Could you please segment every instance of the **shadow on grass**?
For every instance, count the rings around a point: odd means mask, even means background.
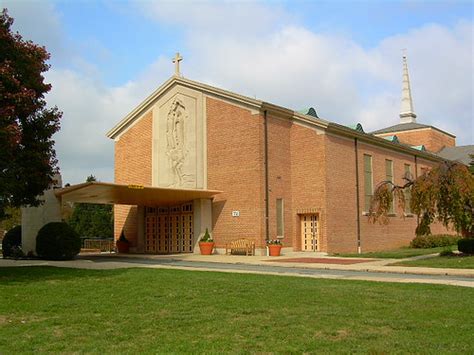
[[[182,260],[178,258],[174,258],[152,259],[145,257],[130,257],[119,255],[115,255],[112,254],[108,255],[80,255],[76,258],[79,260],[85,260],[97,263],[123,262],[127,263],[136,264],[168,264]]]
[[[109,279],[128,272],[128,269],[102,270],[91,270],[67,268],[51,266],[21,266],[17,267],[8,267],[0,268],[0,285],[13,285],[21,283],[28,283],[50,281],[61,281],[76,280],[80,278]]]

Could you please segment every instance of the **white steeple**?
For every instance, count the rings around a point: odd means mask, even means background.
[[[416,114],[414,113],[413,104],[411,93],[410,83],[408,70],[407,59],[406,55],[403,55],[403,72],[402,95],[400,116],[400,123],[416,123]]]

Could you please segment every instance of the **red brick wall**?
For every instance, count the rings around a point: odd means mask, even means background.
[[[427,129],[413,130],[399,132],[379,134],[376,136],[384,137],[394,135],[396,135],[400,142],[414,146],[425,145],[426,149],[432,152],[438,152],[446,146],[451,147],[455,146],[455,138],[452,137],[437,130],[430,128],[425,128]]]
[[[249,110],[215,99],[207,98],[206,104],[207,116],[207,153],[208,189],[220,190],[224,192],[214,198],[212,207],[213,227],[213,237],[215,238],[217,247],[223,247],[232,240],[240,238],[249,238],[257,240],[257,248],[264,244],[264,205],[263,132],[263,120],[261,116],[252,114]],[[232,211],[240,211],[240,217],[232,217]]]
[[[355,158],[354,141],[349,139],[325,135],[326,145],[326,176],[327,200],[326,205],[327,233],[328,243],[326,252],[334,252],[357,251],[357,243],[356,230],[357,226],[356,199],[356,187]]]
[[[115,182],[121,184],[135,184],[151,186],[152,181],[152,112],[150,111],[140,119],[131,127],[121,135],[119,140],[115,142]],[[123,229],[127,238],[131,241],[131,247],[136,246],[138,230],[137,206],[115,205],[114,210],[114,232],[116,240]]]
[[[276,198],[284,198],[284,244],[297,250],[301,249],[300,213],[305,210],[317,211],[320,219],[320,247],[322,251],[335,252],[357,252],[355,157],[353,140],[322,134],[313,128],[269,115],[267,121],[268,126],[269,212],[269,238],[276,238]],[[223,190],[222,194],[215,196],[212,207],[213,233],[218,247],[223,247],[232,240],[245,237],[255,239],[259,248],[265,245],[265,218],[264,120],[262,115],[252,113],[249,109],[216,99],[206,97],[207,123],[207,153],[208,189]],[[416,217],[402,219],[400,210],[387,225],[369,223],[367,216],[361,216],[364,209],[364,152],[373,156],[374,187],[385,178],[385,159],[393,159],[395,183],[400,183],[404,172],[404,164],[409,163],[415,173],[414,157],[359,142],[359,168],[361,241],[362,251],[389,249],[408,244],[414,236]],[[125,132],[115,144],[115,179],[116,183],[151,185],[152,165],[152,115],[150,111]],[[122,228],[135,247],[138,233],[136,206],[117,206],[115,208],[115,237],[119,236]],[[434,163],[418,159],[418,174],[423,167],[430,167]],[[433,233],[444,232],[444,228],[438,225],[433,227]],[[232,217],[232,211],[240,211],[240,217]]]
[[[284,233],[282,241],[285,247],[294,246],[294,231],[292,197],[293,190],[292,187],[291,162],[291,131],[292,123],[288,120],[275,117],[268,115],[267,120],[268,142],[268,160],[269,182],[269,239],[276,239],[277,235],[277,225],[276,200],[281,198],[283,201],[284,214],[283,212]]]
[[[354,142],[342,138],[327,136],[327,175],[327,230],[329,241],[327,252],[357,252],[356,203],[351,201],[356,201],[355,178],[354,157]],[[385,181],[385,159],[393,160],[394,182],[400,186],[403,182],[405,164],[411,164],[412,173],[415,175],[415,157],[410,155],[399,153],[364,143],[359,142],[358,147],[360,210],[361,247],[362,252],[392,249],[407,245],[415,236],[415,230],[417,223],[416,216],[404,217],[404,213],[396,207],[394,216],[390,216],[387,224],[369,222],[368,216],[363,214],[365,209],[364,194],[364,154],[372,155],[372,162],[374,190],[379,182]],[[435,163],[417,159],[418,174],[422,173],[420,168],[433,166]],[[439,224],[434,224],[432,233],[447,233],[446,229]]]
[[[301,250],[301,232],[300,217],[298,213],[304,210],[315,210],[319,215],[319,229],[320,246],[321,250],[325,251],[327,247],[326,208],[326,183],[325,179],[326,161],[325,135],[319,134],[315,129],[304,127],[299,124],[293,124],[291,128],[291,177],[292,209],[290,212],[290,220],[293,226],[293,246],[295,250]]]

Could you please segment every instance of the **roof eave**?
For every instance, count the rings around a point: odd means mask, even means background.
[[[407,129],[400,129],[390,130],[384,131],[384,129],[371,132],[371,134],[375,135],[382,134],[394,134],[408,131],[417,130],[432,129],[436,130],[453,138],[456,138],[456,136],[448,132],[442,130],[436,127],[429,125],[425,125],[425,127],[415,127]],[[390,128],[389,126],[387,129]]]
[[[115,139],[133,120],[137,118],[147,110],[162,93],[169,89],[173,85],[178,84],[188,88],[202,91],[208,94],[214,95],[249,106],[255,109],[260,109],[262,105],[262,101],[241,95],[225,90],[205,84],[180,77],[174,76],[170,78],[151,94],[126,116],[105,135],[109,138]]]
[[[362,141],[370,143],[390,149],[424,158],[429,160],[436,161],[445,161],[446,159],[440,157],[434,154],[427,152],[423,152],[407,146],[402,145],[398,143],[393,143],[383,138],[375,136],[371,134],[362,133],[336,123],[330,122],[327,128],[328,132],[331,132],[343,136],[351,138],[356,138]]]
[[[136,107],[127,115],[121,120],[110,130],[106,134],[107,138],[115,139],[118,134],[135,118],[144,112],[155,99],[157,97],[168,88],[176,81],[177,77],[173,76],[166,81]]]

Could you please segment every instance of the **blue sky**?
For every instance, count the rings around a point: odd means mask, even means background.
[[[109,129],[173,73],[172,56],[179,50],[184,57],[183,72],[186,77],[292,108],[315,106],[323,118],[344,124],[359,122],[369,131],[398,123],[401,86],[401,49],[407,47],[415,108],[419,122],[437,126],[456,135],[458,144],[473,144],[473,5],[469,1],[288,1],[284,2],[186,1],[20,1],[0,0],[0,6],[9,8],[10,15],[15,18],[15,28],[26,38],[46,46],[52,55],[51,69],[45,77],[54,87],[47,101],[65,111],[61,131],[56,137],[56,147],[64,180],[76,184],[92,173],[103,181],[113,181],[113,143],[104,136]]]
[[[185,53],[184,37],[187,29],[179,24],[154,21],[151,17],[144,16],[143,12],[137,10],[136,2],[122,1],[60,1],[54,3],[62,18],[66,33],[74,42],[84,44],[81,53],[85,58],[101,67],[104,81],[111,85],[121,85],[140,73],[141,68],[150,64],[161,54],[173,55],[178,49]],[[349,36],[367,49],[377,45],[382,39],[425,24],[434,23],[451,26],[463,19],[469,21],[472,19],[473,4],[467,1],[294,1],[279,2],[271,1],[266,3],[292,15],[286,22],[275,26],[291,23],[302,25],[315,32],[340,34]],[[86,45],[90,40],[103,46],[104,52],[90,51]]]

